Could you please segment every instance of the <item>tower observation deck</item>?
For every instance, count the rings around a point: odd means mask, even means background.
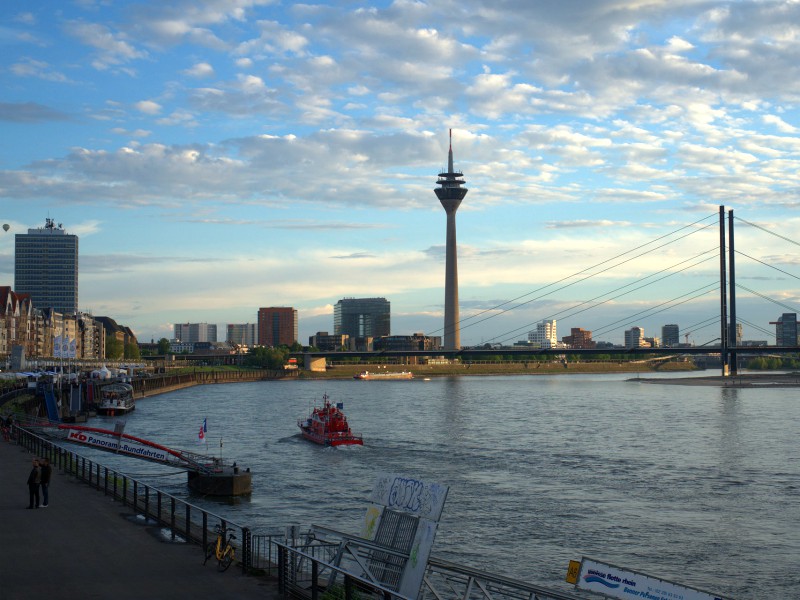
[[[445,291],[444,335],[444,350],[455,350],[460,349],[460,339],[457,262],[456,223],[456,212],[468,191],[464,186],[463,172],[454,171],[452,144],[452,130],[450,130],[450,140],[447,171],[438,174],[437,186],[434,190],[447,215]]]

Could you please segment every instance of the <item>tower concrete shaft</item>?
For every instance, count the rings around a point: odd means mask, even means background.
[[[460,335],[458,289],[457,251],[456,232],[456,212],[468,190],[464,185],[463,173],[454,171],[452,144],[452,130],[450,130],[450,143],[448,155],[448,167],[446,172],[439,173],[437,183],[440,187],[434,190],[447,215],[446,246],[445,297],[444,326],[444,338],[443,345],[446,350],[460,350]]]

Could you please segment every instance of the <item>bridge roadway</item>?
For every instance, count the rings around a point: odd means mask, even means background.
[[[452,359],[457,358],[465,361],[483,359],[488,356],[493,358],[499,355],[517,357],[521,360],[534,356],[576,356],[590,358],[597,355],[628,356],[632,358],[668,356],[720,354],[720,346],[699,346],[671,348],[666,347],[650,348],[627,348],[623,347],[583,349],[547,348],[499,348],[487,349],[480,347],[467,347],[457,350],[389,350],[367,351],[313,351],[297,353],[298,357],[306,354],[312,357],[323,357],[335,360],[343,360],[355,358],[364,359],[373,359],[385,357],[421,357],[442,356]],[[727,347],[726,352],[741,355],[775,355],[800,354],[800,346],[742,346],[740,347]]]
[[[126,600],[190,598],[247,599],[257,598],[275,600],[282,598],[275,583],[260,577],[246,577],[234,566],[221,574],[210,561],[205,567],[199,545],[170,542],[160,536],[159,528],[136,523],[134,512],[79,481],[53,470],[49,507],[27,510],[28,492],[26,483],[34,455],[15,444],[0,440],[0,529],[0,598],[7,600],[28,600],[32,598]]]

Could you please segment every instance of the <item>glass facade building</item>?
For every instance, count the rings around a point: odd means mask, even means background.
[[[28,234],[15,234],[15,268],[14,291],[19,294],[29,294],[34,307],[41,309],[50,308],[63,314],[74,315],[78,310],[78,236],[67,234],[60,224],[56,225],[53,220],[48,218],[44,228],[28,229]]]
[[[390,335],[390,302],[384,298],[346,298],[337,302],[334,309],[334,335],[347,335],[352,338],[365,337],[377,338]]]

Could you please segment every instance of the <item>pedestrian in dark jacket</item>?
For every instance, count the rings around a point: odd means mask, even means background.
[[[39,489],[41,481],[41,473],[39,467],[38,461],[35,457],[33,460],[33,466],[28,478],[27,482],[29,490],[29,504],[28,509],[39,508],[40,500],[39,493]]]
[[[47,507],[49,502],[49,486],[52,470],[49,460],[50,459],[46,457],[41,460],[41,477],[42,507]]]

